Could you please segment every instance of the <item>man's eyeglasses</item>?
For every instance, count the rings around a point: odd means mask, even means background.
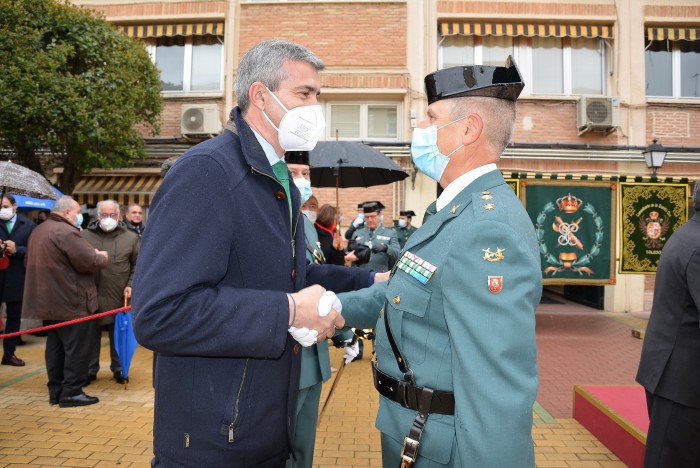
[[[101,213],[97,216],[102,219],[107,218],[119,219],[118,218],[118,213]]]

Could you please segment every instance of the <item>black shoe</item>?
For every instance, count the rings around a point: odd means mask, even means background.
[[[59,404],[60,396],[58,395],[54,396],[50,395],[49,398],[49,404],[52,405],[57,405]]]
[[[84,393],[75,396],[69,397],[61,397],[58,403],[60,408],[72,407],[85,406],[95,404],[99,402],[99,398],[90,396]]]
[[[123,371],[119,371],[114,373],[114,378],[117,384],[125,384],[127,381],[124,376],[122,372]]]

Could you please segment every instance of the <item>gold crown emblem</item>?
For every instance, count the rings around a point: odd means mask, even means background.
[[[566,196],[560,198],[556,200],[557,205],[560,211],[567,213],[573,213],[577,211],[581,206],[583,204],[582,200],[574,196],[573,197],[570,193]]]
[[[656,221],[659,217],[659,213],[655,211],[653,211],[649,213],[649,216],[652,221]]]

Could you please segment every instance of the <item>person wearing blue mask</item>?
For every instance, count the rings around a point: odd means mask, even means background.
[[[540,256],[533,222],[495,164],[511,138],[516,119],[516,101],[524,85],[517,67],[509,60],[505,66],[458,66],[431,73],[425,79],[428,101],[427,115],[414,131],[410,153],[417,168],[445,189],[430,207],[422,225],[407,241],[388,282],[374,285],[369,290],[338,294],[347,327],[376,328],[376,360],[373,365],[375,387],[381,395],[376,425],[381,433],[383,466],[483,467],[534,467],[534,449],[532,437],[532,411],[538,386],[534,314],[543,289]]]
[[[404,211],[400,211],[400,217],[397,224],[394,227],[400,247],[403,249],[406,242],[410,237],[417,229],[417,228],[411,225],[412,218],[416,214],[411,210]]]

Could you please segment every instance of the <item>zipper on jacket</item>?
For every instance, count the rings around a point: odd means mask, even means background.
[[[295,222],[290,227],[290,238],[292,251],[293,263],[293,268],[292,273],[294,278],[295,274],[296,248],[295,236],[299,222],[300,212],[298,212],[296,218]],[[270,176],[270,175],[259,170],[252,166],[251,165],[251,170],[253,173],[267,177],[273,180],[282,187],[284,191],[284,185],[275,177]],[[291,196],[291,183],[290,185],[290,198]],[[292,206],[290,199],[290,205]]]
[[[233,443],[235,438],[234,435],[235,429],[235,425],[237,421],[239,410],[239,406],[241,393],[245,382],[248,364],[249,364],[249,359],[247,359],[243,371],[235,402],[233,419],[231,423],[228,427],[228,442]]]

